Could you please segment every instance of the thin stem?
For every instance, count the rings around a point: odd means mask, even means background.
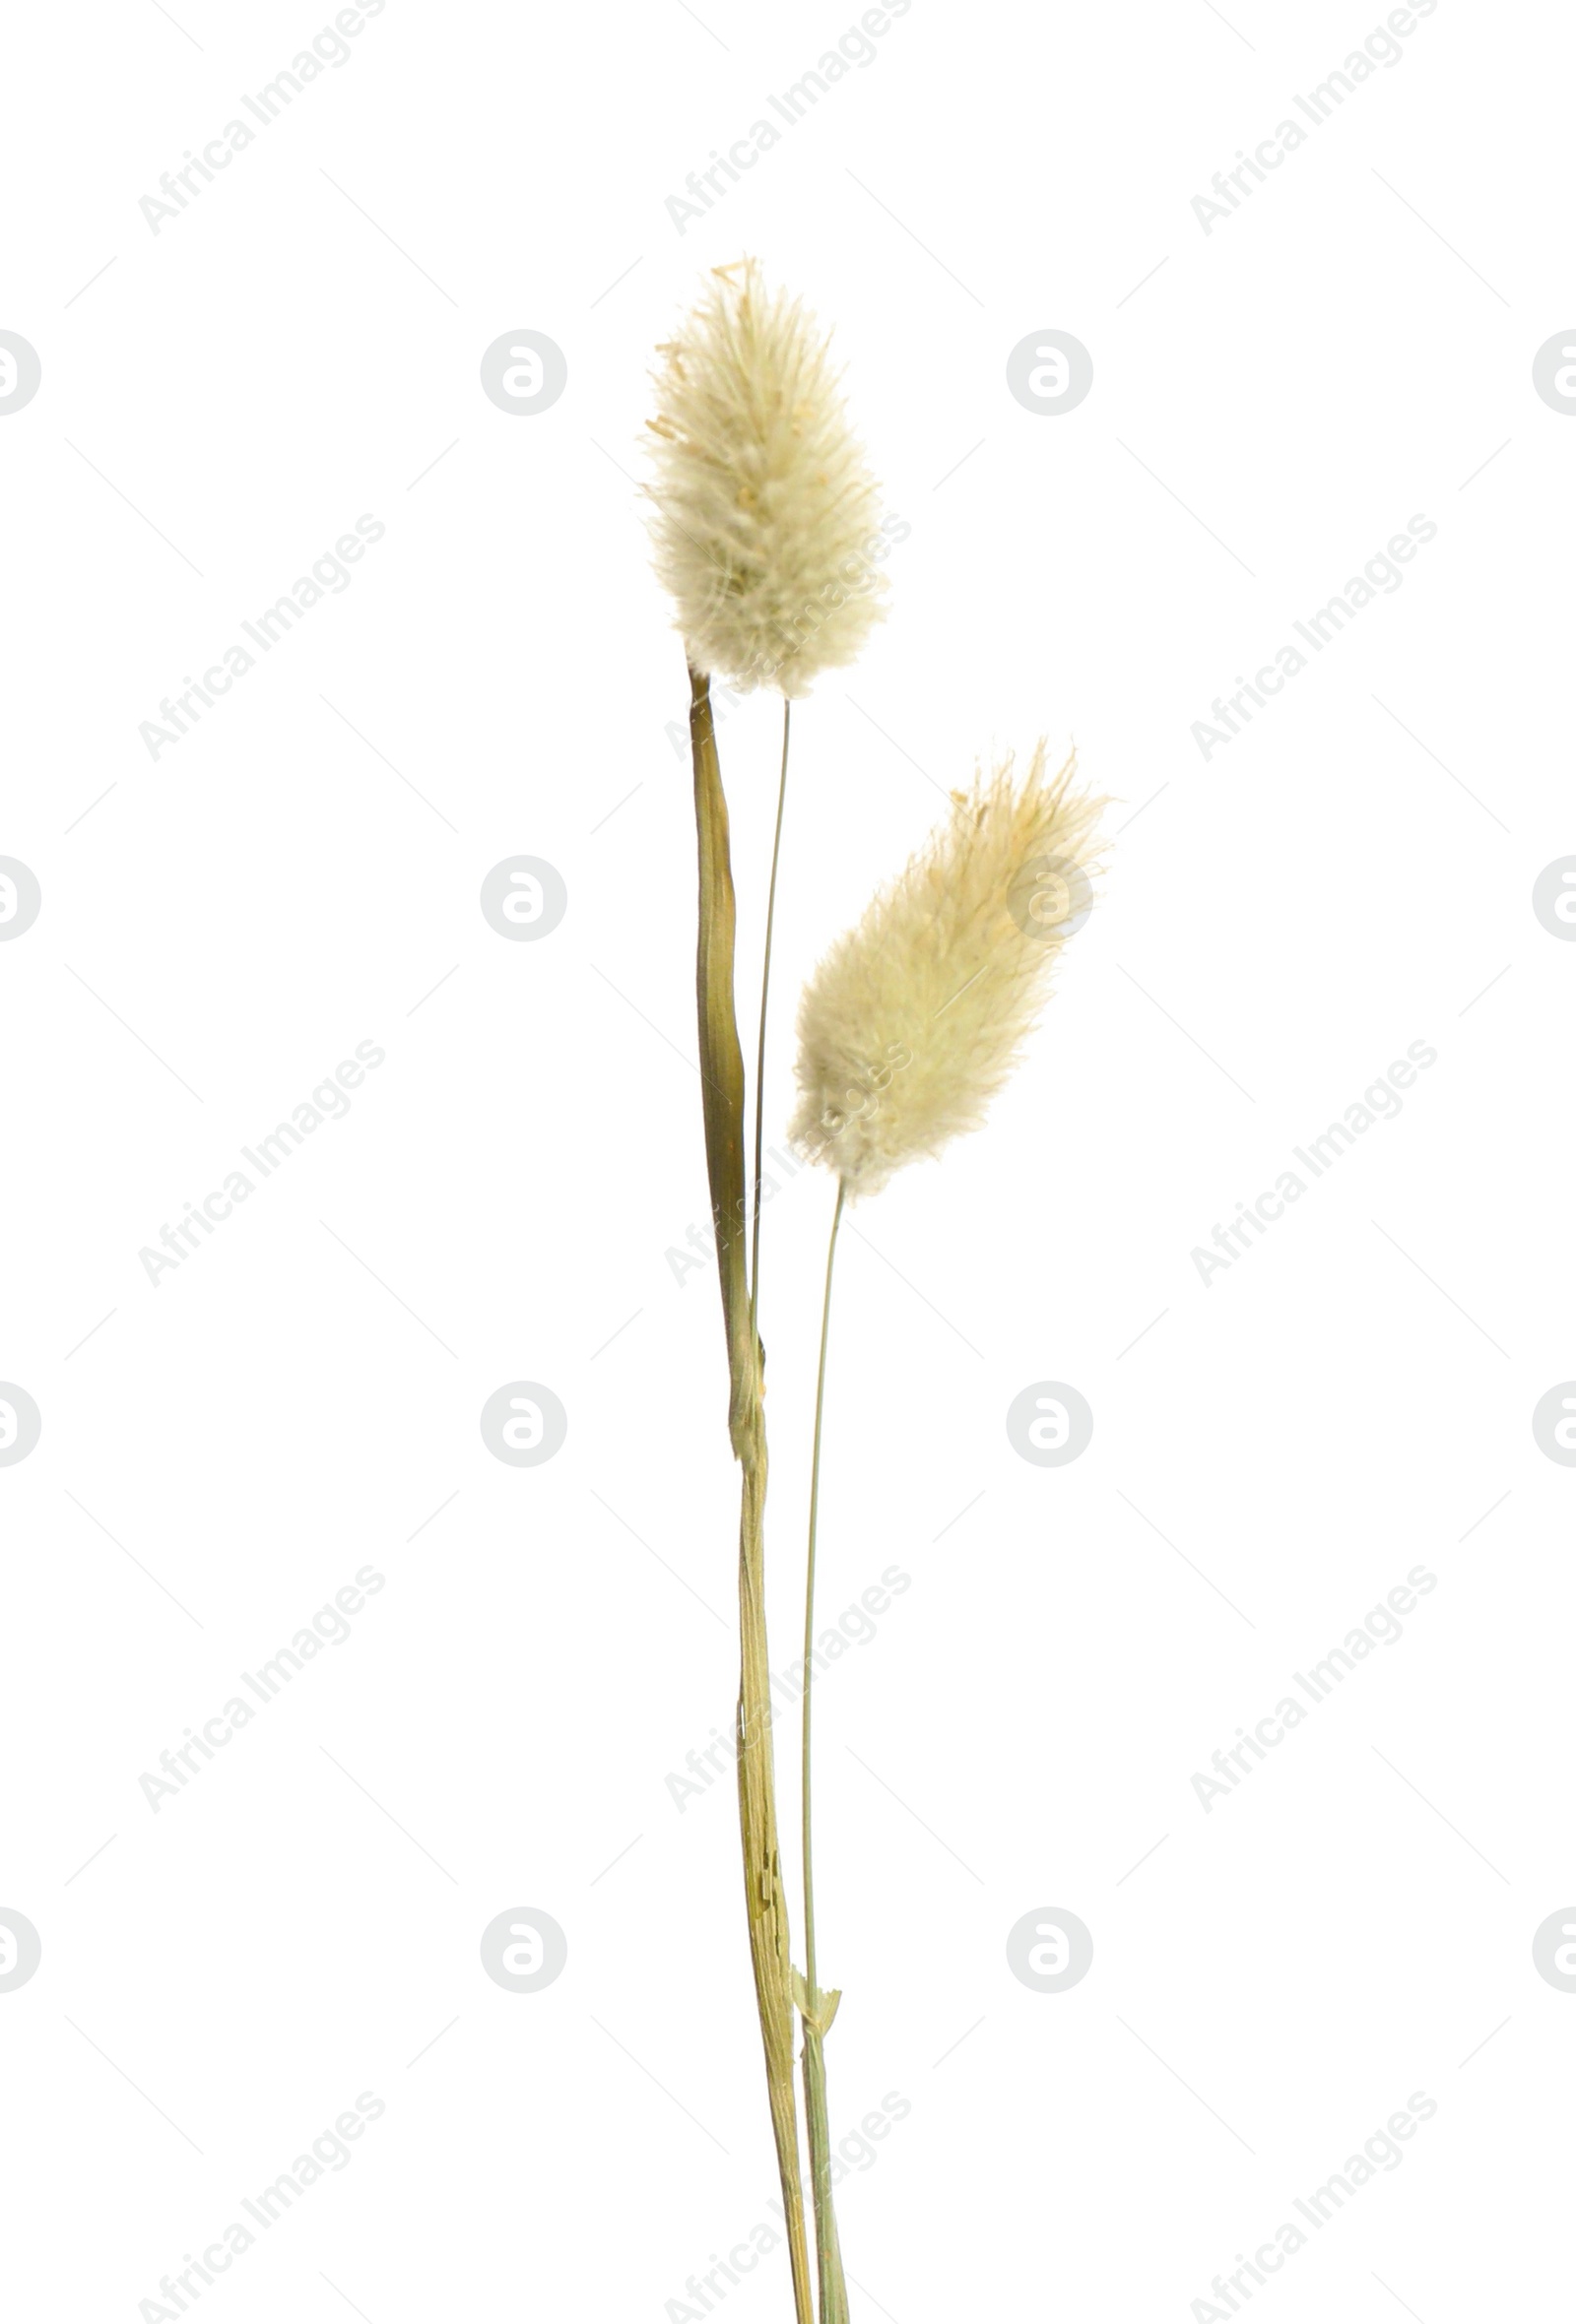
[[[821,1446],[833,1265],[846,1190],[840,1178],[828,1242],[817,1389],[807,1553],[804,1686],[802,1701],[802,1847],[805,1916],[806,1969],[800,2001],[803,2024],[803,2067],[816,2234],[821,2324],[847,2324],[848,2306],[832,2194],[830,2130],[826,2095],[823,2043],[839,1999],[837,1992],[822,1993],[818,1984],[812,1842],[812,1684],[814,1643],[814,1605]]]
[[[786,793],[791,704],[785,694],[780,774],[769,883],[760,989],[756,1072],[755,1102],[753,1212],[750,1281],[752,1341],[755,1339],[758,1305],[760,1227],[763,1142],[763,1100],[768,998],[774,914]]]
[[[802,1706],[802,1842],[807,1982],[813,1994],[816,1988],[817,1967],[812,1851],[812,1685],[814,1638],[814,1612],[821,1442],[833,1266],[845,1196],[845,1183],[840,1179],[828,1241],[815,1414],[808,1532],[804,1662],[805,1673]]]

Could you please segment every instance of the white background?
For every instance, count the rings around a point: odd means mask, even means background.
[[[1532,1931],[1570,1902],[1571,1475],[1533,1442],[1533,1404],[1570,1375],[1570,991],[1576,956],[1533,916],[1535,875],[1574,848],[1568,741],[1570,420],[1533,393],[1534,353],[1569,325],[1568,18],[1449,0],[1208,235],[1189,205],[1384,21],[1379,7],[913,8],[751,174],[681,234],[664,204],[857,21],[847,9],[390,7],[157,235],[137,206],[329,22],[328,12],[125,3],[19,17],[8,32],[3,326],[39,351],[41,390],[1,424],[7,678],[0,845],[42,883],[38,922],[0,953],[8,1195],[0,1367],[42,1410],[38,1449],[0,1475],[6,1826],[0,1900],[41,1932],[39,1972],[0,2000],[8,2314],[128,2320],[363,2091],[386,2112],[197,2305],[228,2318],[685,2317],[687,2279],[750,2234],[774,2191],[728,1782],[678,1808],[665,1778],[732,1719],[734,1499],[715,1283],[667,1258],[705,1211],[692,1023],[693,873],[682,651],[651,576],[636,490],[651,354],[708,268],[751,250],[835,328],[852,407],[904,541],[885,627],[796,717],[767,1115],[784,1131],[796,987],[991,744],[1073,740],[1120,836],[1033,1055],[983,1133],[851,1216],[835,1323],[821,1558],[829,1619],[893,1564],[912,1583],[824,1683],[819,1736],[821,1973],[847,1993],[827,2053],[838,2135],[896,2093],[911,2109],[840,2191],[858,2316],[1180,2318],[1416,2092],[1438,2112],[1254,2300],[1285,2322],[1560,2312],[1576,2005],[1534,1970]],[[805,1170],[767,1214],[775,1659],[791,1660],[827,1179]],[[137,730],[365,512],[387,530],[335,594],[155,763]],[[156,1815],[138,1781],[366,1564],[387,1580],[334,1646]],[[353,1102],[156,1288],[137,1256],[364,1040],[387,1052]],[[1239,738],[1204,758],[1189,730],[1417,513],[1438,537]],[[1419,1564],[1438,1585],[1328,1704],[1208,1815],[1191,1780]],[[1416,1040],[1438,1063],[1238,1263],[1203,1282],[1190,1255]],[[755,697],[722,726],[748,963],[756,957],[779,712]],[[570,908],[549,940],[505,943],[478,909],[487,870],[522,852],[560,870]],[[477,1428],[485,1397],[523,1377],[563,1398],[568,1443],[538,1469],[493,1460]],[[1004,1432],[1011,1397],[1045,1378],[1079,1386],[1096,1426],[1075,1465],[1028,1466]],[[1076,413],[1031,415],[1006,391],[1009,351],[1053,326],[1091,350],[1095,386]],[[529,1996],[483,1974],[481,1929],[516,1905],[563,1925],[568,1968]],[[1008,1928],[1055,1904],[1092,1929],[1093,1969],[1060,1996],[1012,1976]],[[534,417],[483,398],[482,351],[528,327],[565,351],[567,391]],[[743,2320],[791,2314],[782,2249],[713,2303]],[[791,1730],[778,1756],[793,1896]]]

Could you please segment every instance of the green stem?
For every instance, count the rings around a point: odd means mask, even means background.
[[[846,1193],[845,1181],[840,1180],[828,1241],[817,1388],[808,1532],[801,1758],[803,1876],[806,1959],[805,1997],[801,2004],[803,2023],[803,2068],[815,2217],[821,2324],[847,2324],[848,2310],[832,2194],[830,2138],[822,2040],[838,1996],[821,1994],[818,1982],[812,1834],[812,1692],[815,1587],[823,1414],[833,1268]]]

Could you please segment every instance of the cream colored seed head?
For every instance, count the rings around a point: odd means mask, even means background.
[[[870,555],[881,529],[876,489],[847,419],[827,344],[799,301],[764,290],[755,261],[715,271],[698,305],[685,320],[654,376],[659,415],[649,422],[657,570],[673,597],[691,668],[748,690],[768,684],[797,699],[821,672],[852,662],[881,613],[886,582]]]
[[[822,960],[803,995],[799,1016],[798,1108],[790,1132],[796,1145],[837,1173],[850,1195],[877,1193],[906,1162],[938,1155],[955,1135],[977,1127],[1017,1061],[1047,996],[1050,970],[1088,902],[1098,815],[1105,803],[1074,789],[1075,759],[1048,778],[1043,741],[1019,781],[1010,753],[954,800],[951,816]]]

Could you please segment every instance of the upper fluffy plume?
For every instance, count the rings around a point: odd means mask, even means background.
[[[870,560],[880,522],[874,484],[848,422],[826,342],[797,299],[764,290],[755,261],[714,271],[701,301],[664,349],[653,430],[655,536],[659,575],[674,597],[690,665],[747,690],[766,684],[798,698],[821,671],[852,662],[881,613],[886,582]]]
[[[952,815],[822,960],[800,1002],[799,1107],[790,1131],[795,1143],[839,1174],[849,1194],[877,1193],[906,1162],[937,1154],[958,1133],[976,1128],[1016,1062],[1047,995],[1049,969],[1091,903],[1088,873],[1102,801],[1074,790],[1075,759],[1046,779],[1046,744],[1040,742],[1020,782],[1010,754],[955,799]]]

